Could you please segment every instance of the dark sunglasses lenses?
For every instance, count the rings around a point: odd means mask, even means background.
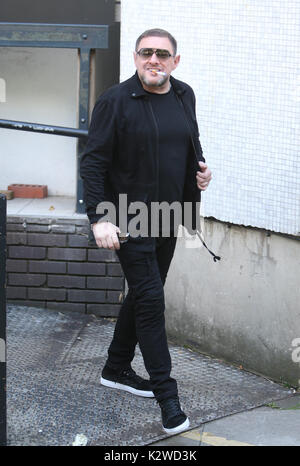
[[[144,58],[150,58],[155,53],[158,58],[162,59],[166,59],[170,57],[171,55],[169,51],[164,49],[163,49],[143,48],[138,51],[138,54]]]

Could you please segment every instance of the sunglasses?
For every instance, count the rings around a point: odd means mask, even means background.
[[[146,59],[147,58],[151,58],[154,53],[156,54],[157,58],[162,59],[160,60],[165,60],[171,57],[172,55],[168,50],[164,49],[145,48],[141,48],[140,50],[136,52],[139,56]]]

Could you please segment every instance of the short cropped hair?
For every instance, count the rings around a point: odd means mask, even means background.
[[[140,35],[136,41],[136,43],[135,50],[138,51],[138,48],[139,44],[143,38],[150,37],[167,37],[170,41],[172,45],[174,54],[175,56],[177,52],[177,42],[175,38],[167,31],[162,29],[156,28],[152,29],[147,30]]]

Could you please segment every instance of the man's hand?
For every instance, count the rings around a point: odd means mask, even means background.
[[[121,233],[120,229],[112,223],[108,222],[98,222],[93,224],[92,228],[96,243],[99,248],[107,248],[113,250],[120,249],[120,244],[118,238],[117,233]]]
[[[205,191],[209,184],[212,178],[212,174],[206,163],[202,162],[199,162],[200,171],[197,171],[196,179],[197,181],[197,187],[202,190]]]

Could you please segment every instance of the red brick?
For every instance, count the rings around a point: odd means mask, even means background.
[[[46,185],[39,185],[19,184],[12,184],[8,186],[8,190],[9,190],[13,191],[15,199],[16,198],[42,198],[47,197],[48,194]]]

